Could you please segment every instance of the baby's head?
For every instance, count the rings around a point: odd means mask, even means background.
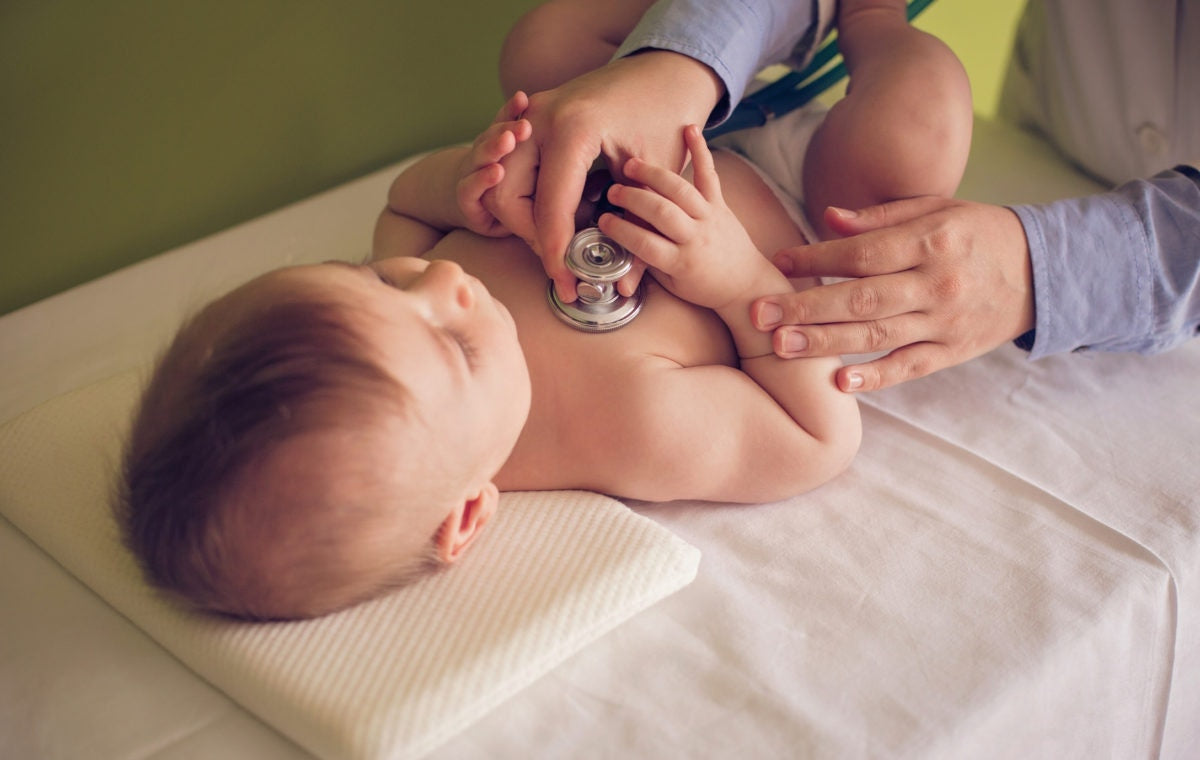
[[[397,257],[358,267],[339,263],[281,269],[258,278],[209,305],[181,329],[147,386],[130,435],[118,514],[127,541],[153,583],[202,608],[256,619],[306,618],[334,611],[408,582],[461,556],[491,515],[499,497],[492,481],[514,446],[529,412],[530,380],[511,317],[478,281],[450,262]]]

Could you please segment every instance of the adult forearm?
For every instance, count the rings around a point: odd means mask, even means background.
[[[741,100],[748,82],[766,65],[788,59],[800,43],[816,38],[819,26],[816,0],[759,0],[755,2],[742,2],[735,0],[659,0],[645,14],[617,51],[615,57],[623,57],[644,49],[672,50],[702,62],[712,69],[723,83],[726,92],[708,120],[713,124],[724,120],[732,107]]]
[[[1148,353],[1160,352],[1196,335],[1200,319],[1200,182],[1187,174],[1169,170],[1149,179],[1127,183],[1109,193],[1034,206],[1015,206],[1028,240],[1033,273],[1036,324],[1030,358],[1083,349]]]

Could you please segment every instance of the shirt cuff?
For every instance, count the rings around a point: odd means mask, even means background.
[[[688,56],[710,67],[724,85],[725,93],[709,116],[706,126],[714,126],[724,121],[744,95],[755,74],[768,63],[806,58],[814,35],[826,29],[832,21],[832,4],[822,0],[770,0],[755,2],[740,0],[660,0],[649,8],[615,53],[613,58],[621,58],[646,49],[668,50]],[[798,44],[805,46],[801,56],[794,56]]]
[[[1146,266],[1147,243],[1142,222],[1131,207],[1101,195],[1038,206],[1011,206],[1023,225],[1028,242],[1033,278],[1035,313],[1035,329],[1018,339],[1017,346],[1028,347],[1031,360],[1054,354],[1097,348],[1110,351],[1145,350],[1142,344],[1129,338],[1151,334],[1153,321],[1149,273]]]

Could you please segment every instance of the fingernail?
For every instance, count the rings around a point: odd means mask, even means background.
[[[853,219],[858,217],[859,215],[857,211],[831,206],[830,209],[835,215],[843,219]]]
[[[786,352],[793,353],[803,352],[808,348],[809,342],[805,334],[801,332],[793,331],[789,331],[784,334],[783,341],[783,347]]]
[[[777,269],[786,276],[790,276],[794,270],[794,265],[790,258],[781,254],[777,254],[773,259],[773,262]]]
[[[761,329],[772,329],[778,325],[782,320],[783,314],[782,309],[777,303],[765,302],[760,305],[758,313],[758,327]]]
[[[862,387],[864,383],[864,379],[861,373],[857,372],[850,372],[847,376],[847,391],[853,391]]]

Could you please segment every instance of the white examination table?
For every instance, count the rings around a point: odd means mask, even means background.
[[[881,757],[948,758],[1198,758],[1200,754],[1200,418],[1196,400],[1200,341],[1161,356],[1071,355],[1030,363],[1010,345],[970,364],[864,398],[864,447],[849,472],[817,491],[786,502],[752,507],[688,503],[630,506],[701,550],[697,580],[592,643],[433,752],[436,758]],[[196,676],[13,527],[0,519],[0,756],[7,758],[299,758],[308,752]],[[0,423],[58,395],[142,363],[167,339],[181,314],[210,296],[278,264],[363,256],[394,169],[388,169],[0,318]],[[1088,192],[1095,186],[1059,163],[1043,145],[1009,127],[980,123],[962,197],[1011,203]]]

